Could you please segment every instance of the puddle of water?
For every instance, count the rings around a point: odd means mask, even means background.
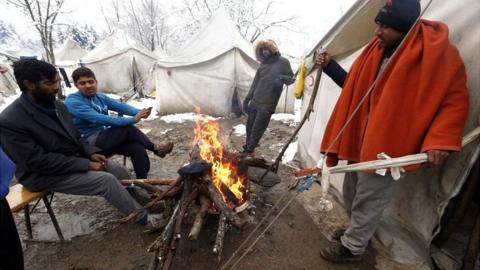
[[[94,216],[82,215],[81,214],[57,213],[56,217],[63,235],[65,239],[70,239],[73,237],[91,233],[102,225]],[[39,240],[55,241],[59,239],[49,215],[45,213],[37,213],[31,216],[32,222],[32,227],[34,239]]]

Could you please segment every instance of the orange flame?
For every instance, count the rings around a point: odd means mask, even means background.
[[[197,115],[195,133],[194,145],[198,145],[200,157],[204,160],[212,164],[212,182],[221,193],[224,201],[229,205],[231,204],[223,190],[222,186],[227,187],[238,200],[238,202],[242,202],[245,189],[243,177],[239,177],[237,174],[237,167],[224,157],[224,147],[220,140],[220,131],[218,123],[213,120],[209,120],[206,116]]]

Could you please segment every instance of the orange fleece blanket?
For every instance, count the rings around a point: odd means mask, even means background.
[[[435,149],[439,150],[460,151],[462,135],[468,112],[468,92],[466,88],[466,71],[458,51],[448,40],[448,27],[440,22],[421,20],[408,36],[402,46],[387,66],[370,95],[364,102],[336,143],[332,144],[349,117],[376,78],[378,69],[381,63],[384,50],[380,47],[378,37],[373,39],[354,62],[347,76],[343,89],[328,123],[321,146],[321,152],[325,153],[329,148],[327,163],[330,167],[335,165],[339,159],[360,162],[377,159],[377,154],[383,152],[392,157],[397,157]],[[419,166],[412,166],[406,169],[413,169]]]

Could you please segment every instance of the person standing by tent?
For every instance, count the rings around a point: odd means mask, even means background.
[[[253,152],[268,126],[271,116],[274,112],[282,92],[284,84],[291,85],[294,81],[294,76],[289,62],[286,58],[282,57],[275,42],[271,40],[264,40],[258,42],[255,49],[256,58],[261,63],[256,73],[249,91],[243,102],[243,106],[244,112],[248,115],[246,129],[246,143],[243,147],[243,154],[253,154]]]
[[[118,102],[102,93],[97,92],[97,81],[93,71],[85,67],[81,67],[72,72],[72,76],[75,85],[79,91],[68,96],[65,103],[73,119],[74,123],[84,137],[92,144],[102,149],[102,153],[108,156],[115,154],[125,155],[130,157],[135,171],[136,177],[142,179],[147,178],[150,167],[150,162],[146,149],[150,150],[156,155],[162,158],[173,150],[173,143],[161,144],[154,144],[144,133],[133,125],[151,114],[151,108],[147,108],[140,110],[133,107],[127,104]],[[120,114],[128,115],[134,117],[118,117],[108,115],[109,109]]]
[[[460,151],[463,130],[466,120],[469,106],[465,67],[457,49],[449,42],[447,26],[441,22],[422,20],[415,24],[421,9],[419,0],[389,0],[379,11],[375,19],[377,26],[373,40],[367,45],[353,64],[348,74],[326,53],[316,56],[316,62],[343,90],[330,117],[321,145],[321,152],[326,155],[327,166],[335,166],[339,160],[347,160],[351,163],[376,160],[378,154],[383,152],[392,157],[397,157],[423,152],[427,153],[429,163],[436,166],[441,165],[451,152]],[[356,261],[360,260],[376,230],[383,211],[393,196],[395,183],[390,173],[370,172],[346,172],[343,188],[344,203],[349,219],[348,228],[335,231],[332,238],[341,241],[321,251],[321,256],[326,260],[336,262]],[[414,170],[419,166],[408,166],[406,170]],[[376,79],[372,92],[368,91]]]
[[[6,196],[9,190],[9,185],[15,173],[15,165],[4,152],[0,146],[0,240],[0,269],[24,270],[23,252],[18,232]]]

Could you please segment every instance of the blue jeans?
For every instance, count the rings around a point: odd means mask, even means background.
[[[129,126],[113,127],[107,129],[101,132],[96,139],[95,145],[103,150],[102,153],[108,156],[115,154],[125,155],[131,158],[136,177],[142,179],[147,177],[150,167],[150,162],[146,150],[154,151],[154,145],[146,135],[136,127],[130,124]]]

